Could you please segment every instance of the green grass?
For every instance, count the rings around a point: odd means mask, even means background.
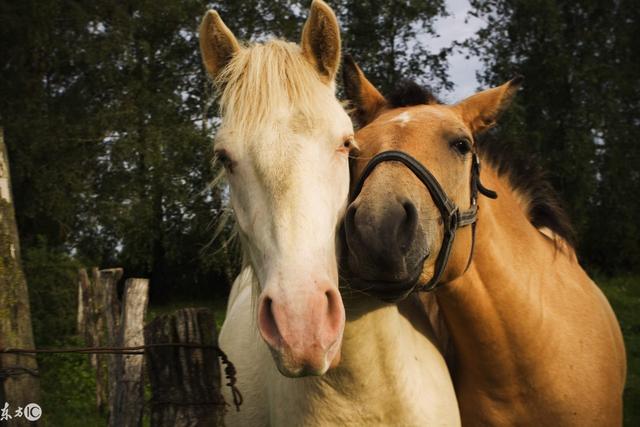
[[[625,276],[613,278],[595,278],[613,307],[621,326],[625,341],[628,364],[628,371],[624,397],[624,426],[640,426],[640,276]]]
[[[41,390],[41,405],[43,412],[42,425],[56,427],[61,426],[68,427],[107,426],[107,417],[97,412],[95,396],[95,375],[89,363],[89,356],[74,354],[39,354],[38,358]],[[75,347],[85,345],[82,341],[73,337],[54,343],[55,347]]]

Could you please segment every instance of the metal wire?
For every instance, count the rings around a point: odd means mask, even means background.
[[[13,348],[0,348],[0,354],[100,354],[144,355],[147,349],[156,348],[181,348],[202,349],[215,350],[221,361],[225,366],[225,376],[228,381],[226,385],[230,388],[236,409],[238,412],[243,401],[243,397],[236,385],[237,380],[236,375],[236,368],[226,355],[218,346],[195,343],[154,343],[139,346],[123,347],[86,347],[64,348],[31,349]],[[29,368],[17,366],[0,369],[0,380],[13,376],[27,374],[38,376],[38,372]]]

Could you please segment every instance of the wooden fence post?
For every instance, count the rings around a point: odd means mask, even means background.
[[[118,355],[116,373],[117,377],[115,399],[113,412],[109,414],[109,425],[120,427],[136,427],[141,425],[144,406],[144,388],[143,383],[144,357],[137,355]],[[148,300],[148,288],[149,284],[147,279],[128,279],[125,284],[122,312],[120,322],[120,335],[118,341],[118,346],[127,347],[144,345],[144,321]]]
[[[90,345],[98,347],[103,345],[105,341],[105,321],[102,308],[105,298],[105,290],[100,279],[100,271],[96,266],[91,269],[90,295],[92,319],[91,340],[92,341]],[[109,404],[108,399],[107,366],[106,355],[92,355],[96,357],[92,361],[96,370],[96,401],[98,409],[102,413],[106,412]]]
[[[101,305],[102,313],[106,327],[106,334],[103,340],[103,345],[110,347],[118,346],[121,310],[118,294],[117,284],[123,274],[123,268],[110,269],[100,270],[99,275],[100,285],[103,290],[101,295],[103,298]],[[114,413],[118,366],[117,366],[119,355],[112,354],[106,355],[107,363],[107,398],[109,414]]]
[[[110,346],[117,346],[120,316],[120,305],[117,295],[117,284],[123,273],[122,268],[100,270],[94,267],[91,271],[91,281],[85,269],[79,269],[78,326],[78,332],[84,336],[85,342],[89,347]],[[91,367],[96,371],[96,402],[99,412],[113,411],[113,402],[115,398],[116,355],[104,355],[90,354]]]
[[[78,324],[78,334],[83,337],[86,345],[91,345],[92,341],[93,316],[92,308],[91,295],[92,291],[90,281],[86,269],[82,268],[78,270],[78,290],[79,294],[78,303],[78,322],[82,319],[82,324]],[[93,362],[91,367],[94,367]]]
[[[217,353],[212,349],[163,347],[147,348],[146,357],[152,394],[151,409],[151,425],[155,427],[188,427],[221,425],[225,409],[224,399],[220,393],[220,373]],[[169,315],[157,317],[145,327],[145,339],[147,344],[166,343],[193,343],[207,345],[217,345],[217,336],[214,318],[210,310],[202,308],[186,308]]]
[[[87,292],[82,280],[82,270],[85,269],[80,269],[78,273],[78,284],[77,307],[77,318],[76,327],[77,335],[84,338],[86,331],[86,327],[85,308],[86,304],[85,299],[88,297]],[[85,274],[86,276],[86,269]]]

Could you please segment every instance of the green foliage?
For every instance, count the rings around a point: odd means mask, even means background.
[[[77,274],[79,263],[75,260],[66,255],[48,248],[44,242],[40,241],[38,245],[24,250],[23,264],[29,288],[29,294],[34,340],[37,346],[49,345],[62,337],[66,337],[75,333],[76,325],[77,301]]]
[[[201,2],[145,1],[77,3],[51,0],[0,4],[0,21],[8,23],[0,28],[3,46],[7,46],[7,62],[0,72],[0,121],[5,128],[12,165],[17,214],[24,251],[38,245],[39,235],[47,241],[51,250],[66,254],[73,250],[88,263],[104,267],[123,266],[127,275],[152,276],[152,297],[165,298],[177,291],[192,295],[225,293],[229,260],[223,256],[213,257],[210,242],[214,225],[222,209],[219,188],[208,188],[213,177],[210,165],[213,109],[210,104],[208,85],[200,64],[196,33],[205,6]]]
[[[624,426],[635,426],[640,425],[640,308],[640,276],[621,276],[613,278],[598,278],[597,281],[612,305],[620,323],[625,341],[628,363],[628,370],[624,401]]]
[[[453,85],[448,78],[448,69],[447,56],[450,52],[449,47],[435,53],[429,49],[429,41],[436,37],[434,26],[435,18],[447,15],[444,0],[422,0],[389,1],[383,0],[347,0],[329,2],[337,10],[342,26],[345,52],[352,54],[367,76],[383,93],[388,93],[402,79],[413,79],[425,84],[429,84],[439,89],[451,89]]]
[[[47,426],[83,427],[88,426],[107,426],[106,418],[97,412],[95,400],[95,374],[91,368],[89,361],[89,356],[74,354],[41,354],[38,358],[39,369],[41,374],[41,380],[43,419],[43,424]],[[68,347],[81,346],[85,343],[75,338],[67,338],[51,343],[57,347]]]
[[[39,237],[46,239],[51,252],[74,253],[88,263],[104,267],[123,266],[126,275],[151,277],[152,300],[167,300],[179,294],[190,299],[225,294],[234,272],[234,254],[219,248],[231,231],[225,227],[219,240],[212,242],[214,227],[225,209],[223,188],[208,186],[213,179],[211,143],[217,121],[209,84],[200,62],[197,37],[199,21],[207,7],[216,8],[240,39],[260,40],[274,35],[297,41],[308,10],[309,1],[218,1],[208,5],[196,0],[72,2],[65,0],[24,1],[0,4],[0,38],[6,49],[6,65],[0,69],[0,122],[4,127],[12,164],[16,211],[24,251],[37,246]],[[430,53],[422,35],[433,35],[433,19],[445,13],[443,1],[414,0],[398,2],[337,0],[331,2],[342,22],[345,45],[377,83],[386,89],[401,77],[422,77],[427,70],[438,86],[447,86],[446,51]]]
[[[606,271],[638,271],[640,264],[639,228],[634,218],[640,207],[640,196],[637,191],[640,181],[640,146],[636,143],[640,135],[640,81],[637,77],[640,67],[640,46],[632,34],[636,34],[640,19],[637,2],[625,0],[613,3],[602,0],[567,1],[545,0],[472,0],[473,13],[487,23],[466,45],[473,54],[480,56],[487,68],[479,74],[484,86],[499,85],[519,72],[525,76],[524,88],[516,99],[515,106],[491,137],[496,138],[508,149],[539,157],[548,171],[554,187],[560,191],[578,232],[581,256],[590,263]]]

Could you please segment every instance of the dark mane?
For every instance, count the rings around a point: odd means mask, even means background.
[[[529,199],[529,203],[527,215],[531,223],[537,228],[546,227],[561,237],[574,248],[576,247],[576,239],[575,232],[561,200],[548,179],[548,175],[536,158],[515,154],[515,150],[505,149],[509,145],[502,141],[498,141],[491,135],[487,135],[478,141],[478,150],[482,161],[491,166],[499,176],[503,176],[507,178],[513,189],[519,192]]]
[[[439,103],[429,88],[425,88],[410,80],[405,80],[400,81],[395,88],[387,98],[390,108],[396,108],[426,104],[432,104]]]
[[[513,189],[523,194],[530,201],[527,214],[530,221],[536,228],[546,227],[561,237],[575,249],[576,243],[575,232],[561,201],[548,179],[545,171],[534,159],[515,154],[514,150],[505,149],[508,144],[498,141],[490,134],[479,139],[478,146],[479,154],[482,159],[495,169],[496,173],[507,178]],[[404,80],[399,83],[391,94],[387,98],[390,108],[395,108],[425,104],[434,104],[438,102],[432,92],[409,80]]]

